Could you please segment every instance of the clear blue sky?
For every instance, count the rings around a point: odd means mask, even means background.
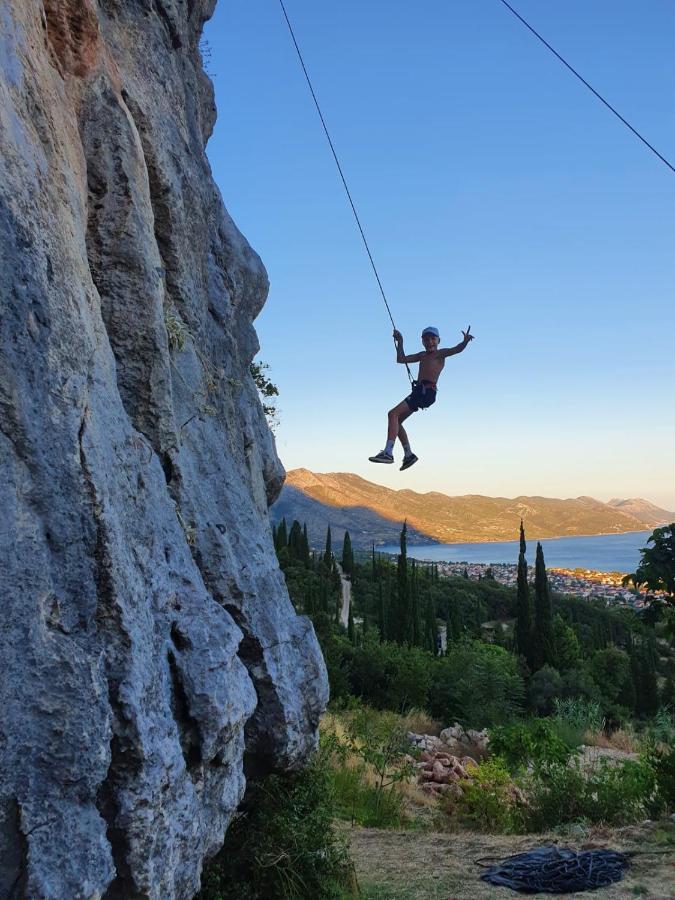
[[[423,325],[438,325],[444,346],[455,344],[469,323],[478,338],[463,354],[448,360],[434,409],[411,417],[408,431],[421,462],[405,473],[366,461],[385,444],[386,411],[408,393],[404,367],[395,365],[391,328],[276,0],[221,0],[205,32],[210,48],[219,119],[207,150],[228,210],[266,264],[271,280],[270,297],[256,324],[262,352],[281,391],[277,447],[287,468],[353,472],[388,486],[462,494],[622,497],[641,496],[675,510],[675,176],[642,145],[496,0],[405,2],[401,0],[285,0],[362,220],[408,353],[417,351]],[[675,4],[670,0],[547,0],[514,0],[515,7],[672,162],[675,158]]]

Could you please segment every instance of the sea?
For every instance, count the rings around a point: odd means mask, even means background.
[[[551,568],[582,569],[603,572],[634,572],[640,560],[640,549],[645,547],[651,530],[618,534],[569,537],[541,540],[546,565]],[[519,541],[496,542],[441,544],[409,544],[407,550],[408,556],[420,560],[433,561],[477,563],[518,563]],[[536,541],[528,541],[526,557],[533,564],[535,557]],[[375,548],[381,552],[395,554],[399,552],[398,545],[386,545]]]

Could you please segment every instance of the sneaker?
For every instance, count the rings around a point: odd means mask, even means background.
[[[392,464],[394,461],[393,455],[388,453],[383,450],[376,455],[369,457],[369,461],[376,463]]]
[[[402,471],[408,468],[413,465],[418,461],[418,457],[414,454],[411,454],[404,457],[400,470]]]

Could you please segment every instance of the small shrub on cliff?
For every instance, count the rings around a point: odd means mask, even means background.
[[[349,896],[354,879],[353,870],[345,845],[334,832],[332,822],[334,811],[328,773],[324,758],[320,753],[306,770],[288,777],[272,775],[260,781],[249,783],[243,813],[230,825],[223,848],[205,869],[199,900],[261,900],[269,898],[316,898],[320,900]]]

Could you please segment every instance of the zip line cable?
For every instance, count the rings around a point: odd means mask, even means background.
[[[615,116],[675,174],[675,167],[650,143],[597,91],[529,24],[506,0],[499,0],[529,31],[555,55],[557,59],[581,81]]]
[[[283,0],[279,0],[280,5],[314,103],[322,125],[350,205],[364,245],[383,300],[393,327],[396,328],[386,295],[363,228],[342,168],[309,75]],[[413,381],[409,366],[405,363],[409,379]]]

